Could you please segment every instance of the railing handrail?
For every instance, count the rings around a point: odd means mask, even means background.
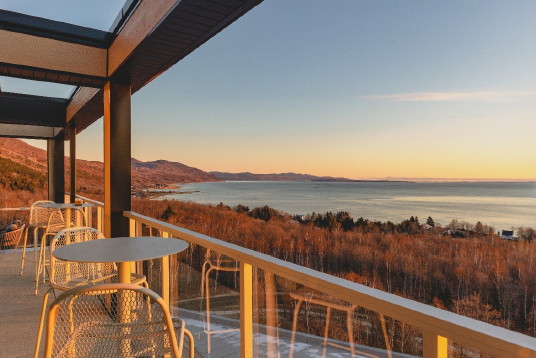
[[[177,238],[211,249],[230,257],[237,261],[245,263],[346,301],[360,306],[366,309],[380,313],[400,321],[419,328],[424,332],[432,332],[462,345],[469,346],[499,357],[536,357],[536,338],[525,335],[411,300],[292,263],[252,250],[142,215],[128,210],[123,216],[135,221],[170,234]]]
[[[99,201],[88,198],[83,196],[77,195],[76,194],[76,198],[83,200],[83,201],[94,205],[98,207],[104,207],[104,203],[103,203]]]
[[[30,207],[8,207],[4,208],[0,208],[0,211],[25,211],[30,210]]]

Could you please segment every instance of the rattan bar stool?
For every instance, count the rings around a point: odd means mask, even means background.
[[[49,215],[45,232],[41,237],[39,253],[39,258],[37,264],[37,269],[35,277],[35,294],[37,295],[39,288],[39,279],[43,276],[43,284],[46,280],[46,266],[49,262],[46,258],[46,251],[47,239],[52,239],[57,233],[66,228],[73,227],[82,227],[86,225],[86,213],[80,208],[59,208],[51,211]]]
[[[37,264],[35,270],[37,276],[38,267],[37,266],[39,258],[38,257],[38,230],[46,228],[50,214],[54,210],[49,208],[44,208],[39,205],[44,204],[53,204],[53,201],[43,200],[45,201],[37,201],[32,204],[30,208],[30,216],[28,224],[25,231],[21,261],[21,268],[20,275],[23,275],[24,271],[24,267],[25,261],[33,262]],[[26,257],[26,253],[28,246],[28,232],[31,230],[33,233],[33,240],[34,258],[33,260]]]
[[[66,228],[73,227],[84,227],[87,221],[85,216],[85,212],[80,208],[61,208],[52,210],[49,216],[45,232],[41,237],[39,257],[37,266],[36,277],[36,283],[35,294],[37,295],[41,275],[44,283],[46,279],[45,271],[48,261],[46,258],[46,249],[47,239],[51,239],[59,232]]]

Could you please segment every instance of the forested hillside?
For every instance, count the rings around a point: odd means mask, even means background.
[[[364,224],[354,226],[346,232],[340,225],[331,230],[316,226],[314,222],[300,224],[289,216],[271,209],[272,215],[265,215],[266,207],[251,210],[242,206],[231,208],[223,205],[213,206],[173,201],[160,201],[136,200],[133,205],[135,211],[217,238],[243,246],[292,262],[451,311],[531,335],[536,337],[536,256],[534,243],[526,240],[515,242],[502,240],[497,236],[486,237],[476,234],[465,239],[453,238],[433,230],[424,230],[423,226],[408,219],[406,223],[393,224],[393,230],[386,229],[387,225],[363,220]],[[412,233],[403,232],[411,227]]]
[[[0,187],[4,189],[14,191],[23,190],[33,192],[38,189],[42,189],[46,183],[46,176],[39,171],[5,158],[0,158]]]

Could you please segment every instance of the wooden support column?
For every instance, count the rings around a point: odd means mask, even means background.
[[[123,211],[131,211],[131,85],[114,82],[107,82],[104,88],[104,202],[104,237],[124,237],[129,236],[129,220],[123,216]]]
[[[64,138],[63,133],[52,139],[47,141],[48,186],[48,199],[58,203],[62,203],[65,201],[64,188],[65,176],[64,167]]]
[[[70,128],[70,202],[74,204],[76,197],[76,128],[72,125]]]

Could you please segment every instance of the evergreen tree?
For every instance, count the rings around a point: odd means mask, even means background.
[[[430,215],[427,219],[426,224],[427,224],[432,227],[435,227],[435,223],[431,216]]]

